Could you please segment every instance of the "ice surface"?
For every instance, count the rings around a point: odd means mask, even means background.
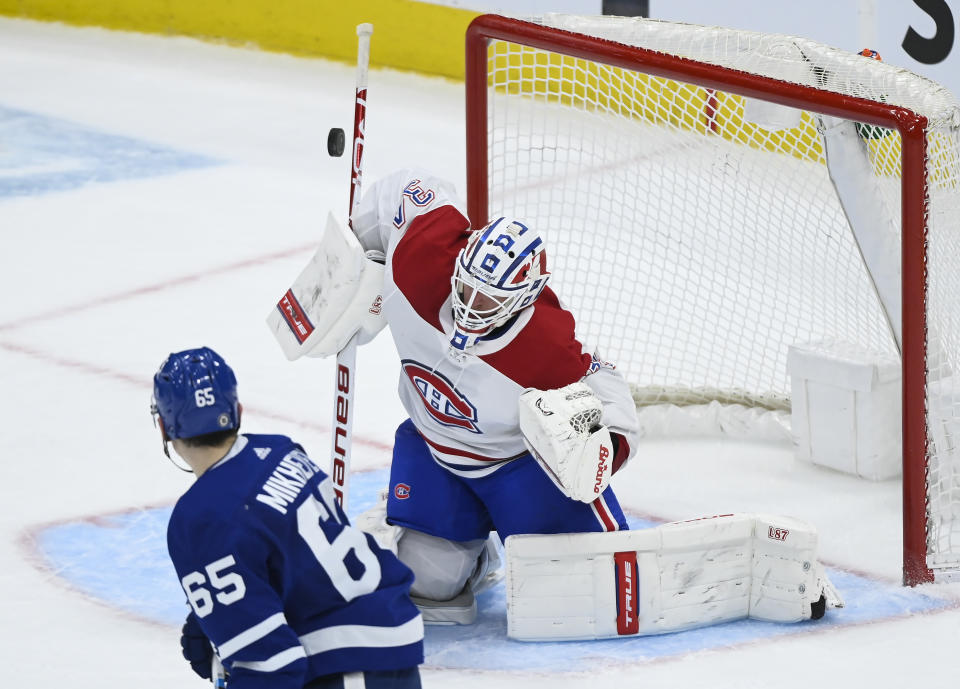
[[[317,458],[327,453],[333,364],[327,361],[286,362],[264,324],[265,316],[308,258],[328,209],[346,214],[349,160],[328,158],[324,143],[330,126],[350,128],[354,71],[347,65],[162,38],[0,19],[0,370],[3,437],[0,598],[2,675],[9,685],[37,689],[202,686],[179,656],[176,582],[161,550],[164,514],[192,479],[166,463],[148,413],[151,375],[168,351],[205,344],[219,350],[238,372],[246,431],[290,434]],[[960,589],[955,585],[899,589],[900,485],[895,481],[870,483],[794,462],[790,447],[705,439],[646,443],[613,484],[633,519],[665,520],[745,510],[783,512],[811,520],[821,532],[823,556],[850,606],[832,622],[789,627],[749,623],[647,639],[579,644],[523,644],[505,640],[502,597],[496,589],[485,596],[477,628],[430,630],[425,687],[549,687],[621,683],[629,686],[792,687],[938,687],[956,684]],[[370,73],[366,176],[370,181],[399,166],[421,165],[464,186],[463,85],[384,70]],[[360,350],[353,489],[358,509],[383,479],[394,428],[404,417],[394,394],[398,362],[386,335]]]

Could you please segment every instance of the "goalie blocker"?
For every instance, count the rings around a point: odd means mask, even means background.
[[[267,323],[288,359],[292,361],[304,355],[321,358],[337,354],[355,334],[359,345],[371,341],[387,323],[382,315],[383,263],[382,255],[365,254],[354,234],[338,223],[330,213],[318,250],[307,265],[267,317]]]
[[[508,636],[523,641],[582,640],[673,632],[746,618],[787,623],[822,617],[827,607],[843,607],[843,602],[816,558],[817,534],[812,526],[795,518],[752,514],[736,514],[672,523],[646,530],[597,533],[511,536],[506,541]]]

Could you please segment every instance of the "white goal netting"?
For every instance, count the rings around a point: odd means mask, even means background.
[[[818,103],[801,111],[721,89],[724,76],[712,76],[710,88],[567,54],[562,46],[490,39],[487,48],[487,216],[509,213],[535,224],[547,237],[555,290],[577,316],[581,337],[621,369],[633,386],[638,405],[722,403],[787,412],[791,405],[786,353],[790,345],[818,341],[846,342],[883,357],[899,357],[901,340],[900,247],[903,184],[902,141],[897,130],[817,116]],[[926,232],[926,272],[909,272],[905,279],[919,285],[926,304],[927,493],[924,524],[928,565],[936,570],[960,565],[960,379],[955,380],[960,344],[960,105],[949,92],[929,80],[863,55],[848,53],[799,38],[638,19],[549,15],[541,24],[723,67],[909,109],[926,118],[926,162],[917,169],[926,182],[926,226],[909,230]],[[824,131],[845,126],[855,134],[865,170],[844,204],[828,169]],[[865,248],[850,224],[879,237],[876,248]]]

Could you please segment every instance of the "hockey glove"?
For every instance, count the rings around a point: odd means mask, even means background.
[[[556,390],[540,390],[528,387],[519,398],[519,424],[526,445],[548,476],[563,493],[572,499],[588,503],[598,498],[608,484],[612,474],[613,444],[609,430],[601,424],[602,403],[585,383],[577,382]]]
[[[211,670],[212,664],[213,650],[210,642],[199,625],[198,619],[192,611],[187,617],[182,629],[180,642],[183,656],[190,664],[195,673],[204,679],[210,680],[212,674]]]

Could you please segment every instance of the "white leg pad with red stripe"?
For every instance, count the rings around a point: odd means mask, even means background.
[[[648,530],[574,534],[510,536],[506,543],[506,579],[509,637],[525,641],[576,640],[666,633],[746,618],[791,623],[811,618],[811,606],[842,607],[843,603],[816,558],[817,534],[813,526],[794,518],[768,515],[738,514],[672,523]]]

